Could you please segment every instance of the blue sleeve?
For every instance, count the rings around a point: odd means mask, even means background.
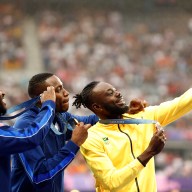
[[[89,124],[93,125],[97,123],[99,120],[98,115],[97,117],[94,113],[93,115],[87,116],[78,116],[74,115],[74,119],[75,118],[80,122],[84,122],[85,124]]]
[[[47,136],[44,140],[42,146],[40,145],[35,148],[22,153],[19,153],[19,157],[24,168],[28,176],[33,183],[38,184],[45,181],[52,179],[55,175],[66,168],[71,162],[74,158],[76,154],[79,150],[79,148],[76,144],[71,141],[68,141],[66,145],[61,147],[62,148],[56,149],[58,147],[54,145],[53,147],[52,142],[51,143],[49,136],[53,134],[53,132],[51,128],[50,131]],[[28,114],[25,118],[21,118],[16,122],[15,126],[17,126],[21,125],[26,126],[35,118],[35,114]],[[48,152],[44,151],[44,144],[47,148],[48,146],[49,155],[45,154]]]
[[[48,180],[55,176],[57,173],[65,169],[71,162],[74,158],[79,149],[80,148],[71,141],[69,141],[66,145],[59,150],[58,153],[49,158],[46,158],[46,157],[41,146],[36,147],[36,148],[26,152],[22,153],[19,154],[19,156],[26,172],[30,179],[33,183],[38,184],[40,183]]]
[[[99,120],[98,116],[97,116],[94,114],[87,116],[83,116],[73,115],[69,113],[66,113],[68,120],[70,118],[74,118],[78,120],[80,122],[84,122],[85,124],[89,124],[93,125],[97,123]]]
[[[75,118],[76,119],[80,122],[84,122],[84,124],[89,124],[93,125],[97,123],[99,120],[98,116],[95,115],[95,114],[88,116],[82,116],[74,115],[68,112],[64,112],[66,113],[62,113],[63,120],[64,118],[67,122],[71,122],[71,120]],[[67,141],[71,139],[72,133],[73,130],[75,126],[74,127],[74,122],[73,124],[72,122],[73,126],[69,127],[71,126],[67,127],[66,138]]]
[[[21,152],[28,150],[35,147],[40,144],[48,132],[51,124],[53,120],[55,112],[55,104],[53,101],[49,100],[49,101],[44,102],[40,111],[32,123],[24,129],[22,125],[21,129],[17,128],[17,129],[10,126],[1,126],[0,129],[0,154],[6,155],[9,154]]]

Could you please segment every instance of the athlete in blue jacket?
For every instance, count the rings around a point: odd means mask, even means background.
[[[54,86],[56,94],[56,116],[50,130],[41,144],[35,148],[20,154],[14,155],[12,165],[12,192],[63,192],[64,190],[64,174],[63,170],[69,165],[74,158],[79,149],[80,145],[84,142],[88,135],[87,129],[98,121],[98,117],[94,115],[86,117],[82,117],[73,115],[67,112],[69,105],[69,94],[63,87],[61,80],[56,76],[52,74],[48,73],[43,73],[33,76],[29,83],[28,92],[31,97],[35,97],[40,94],[49,86]],[[24,130],[30,123],[30,122],[34,120],[39,112],[39,107],[35,107],[23,114],[16,122],[14,126],[16,127],[23,127]],[[73,130],[73,117],[79,121],[78,126],[76,126]]]
[[[46,91],[41,95],[41,100],[42,106],[37,115],[25,129],[18,129],[22,127],[19,127],[16,129],[10,126],[0,123],[0,192],[10,192],[10,154],[15,153],[22,152],[30,149],[40,144],[47,133],[53,120],[55,107],[55,94],[54,87],[48,87]],[[4,101],[5,93],[0,90],[0,114],[3,115],[6,113],[6,104]]]

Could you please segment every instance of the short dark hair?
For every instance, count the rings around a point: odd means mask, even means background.
[[[35,97],[41,94],[44,90],[39,89],[40,86],[44,85],[45,81],[50,77],[54,75],[55,74],[49,73],[40,73],[35,75],[29,80],[28,87],[28,93],[31,98]]]
[[[75,98],[75,101],[71,104],[74,106],[78,109],[79,107],[80,109],[82,104],[85,108],[87,108],[91,109],[90,108],[92,101],[90,97],[91,97],[93,93],[92,91],[96,86],[96,85],[100,83],[99,81],[94,81],[86,85],[83,89],[81,93],[75,95],[73,98]]]

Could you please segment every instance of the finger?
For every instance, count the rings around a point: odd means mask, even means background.
[[[88,129],[93,125],[89,124],[86,124],[85,127],[87,129]]]
[[[157,130],[156,135],[158,137],[162,137],[164,133],[164,129],[159,129],[161,130]]]
[[[167,139],[164,135],[160,137],[159,137],[161,141],[165,143],[165,142]]]
[[[146,100],[143,100],[143,102],[144,108],[148,106],[148,104]]]
[[[166,142],[167,139],[165,135],[163,135],[163,140],[165,140]]]
[[[84,125],[84,123],[82,122],[78,122],[76,125],[76,127],[83,127]]]
[[[48,87],[50,88],[50,90],[54,91],[54,87],[52,86]]]
[[[50,85],[48,88],[47,86],[47,91],[50,91],[48,92],[52,91],[52,89]]]
[[[160,130],[161,126],[159,122],[158,122],[155,124],[156,130]]]

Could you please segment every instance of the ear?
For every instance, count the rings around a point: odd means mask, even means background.
[[[93,103],[92,106],[93,111],[98,111],[102,110],[101,106],[95,103]]]

